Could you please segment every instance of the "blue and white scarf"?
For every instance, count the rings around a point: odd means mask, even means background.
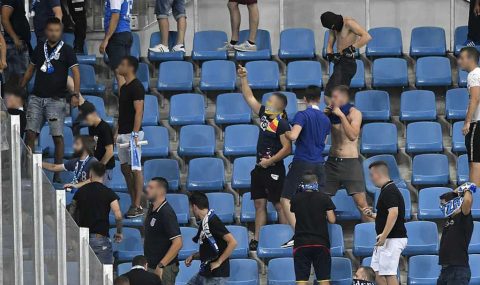
[[[59,59],[60,51],[64,44],[64,42],[60,41],[50,55],[48,53],[48,42],[47,40],[44,44],[44,52],[45,60],[43,64],[40,69],[43,72],[47,72],[45,73],[51,74],[54,72],[54,68],[51,62],[53,59],[57,60]]]
[[[130,148],[131,164],[131,168],[133,171],[138,170],[136,171],[141,171],[141,160],[138,148],[135,143],[135,138],[133,134],[132,133],[130,140]]]

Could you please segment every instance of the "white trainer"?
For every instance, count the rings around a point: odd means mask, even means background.
[[[169,48],[166,46],[162,44],[159,44],[151,48],[149,48],[149,51],[160,53],[164,53],[169,52]]]
[[[173,53],[174,52],[185,52],[185,46],[182,44],[178,44],[176,45],[172,48]]]
[[[225,42],[225,45],[217,50],[225,50],[229,52],[233,52],[235,51],[234,46],[235,45],[233,45],[229,42]]]
[[[234,48],[235,50],[243,52],[248,52],[255,51],[257,50],[257,46],[254,44],[249,43],[251,42],[246,41],[240,44],[235,45]]]

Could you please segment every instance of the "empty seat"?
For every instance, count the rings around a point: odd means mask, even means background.
[[[401,58],[380,58],[374,60],[372,70],[372,85],[374,88],[381,87],[404,87],[408,86],[408,74],[407,63],[405,59]]]
[[[417,27],[412,29],[411,33],[410,52],[410,56],[414,57],[427,56],[445,56],[447,51],[446,47],[446,43],[445,30],[439,27]]]
[[[373,253],[376,241],[375,223],[371,222],[372,223],[362,223],[355,225],[353,237],[353,252],[354,256],[358,257],[371,256]]]
[[[255,285],[259,284],[259,277],[258,266],[255,260],[249,259],[234,259],[230,261],[230,275],[228,281],[225,283],[228,285]]]
[[[258,49],[255,51],[242,52],[238,51],[235,52],[235,59],[239,61],[260,60],[270,60],[272,53],[271,43],[271,39],[269,31],[261,29],[258,29],[257,32],[255,43]],[[239,34],[239,43],[246,41],[249,37],[250,31],[248,30],[242,30]]]
[[[132,39],[133,39],[131,48],[130,53],[130,55],[135,57],[138,59],[140,59],[140,49],[141,51],[140,44],[140,38],[138,33],[134,32],[132,32]]]
[[[220,31],[216,31],[213,30],[209,31],[201,31],[194,34],[193,44],[192,59],[201,61],[208,60],[223,59],[227,59],[227,50],[223,49],[222,48],[228,40],[226,32]]]
[[[401,97],[400,116],[400,120],[405,121],[436,120],[436,108],[435,95],[432,91],[426,90],[413,90],[402,92]]]
[[[236,74],[235,65],[232,61],[222,60],[214,60],[203,63],[201,72],[200,85],[200,90],[204,91],[219,90],[227,90],[232,91],[235,89],[236,79]]]
[[[336,207],[335,212],[336,216],[339,221],[350,220],[360,220],[361,216],[358,210],[352,197],[348,195],[345,189],[341,189],[331,198]]]
[[[280,77],[279,68],[277,62],[271,61],[251,61],[253,62],[248,62],[245,66],[248,72],[247,74],[249,85],[252,89],[279,89],[279,83]]]
[[[466,153],[465,137],[462,132],[462,129],[464,125],[464,121],[454,122],[452,129],[452,151],[456,153]]]
[[[451,71],[450,60],[445,57],[432,56],[428,57],[419,58],[416,63],[416,86],[422,87],[427,86],[450,86],[452,83],[452,76]]]
[[[408,275],[407,284],[410,285],[422,284],[429,285],[435,285],[440,274],[441,267],[438,263],[438,255],[420,255],[418,256],[414,256],[409,259],[408,269]]]
[[[155,52],[148,50],[148,57],[149,61],[153,62],[170,61],[176,60],[177,61],[183,61],[185,53],[180,51],[172,51],[172,48],[176,45],[177,41],[177,37],[178,33],[175,31],[170,31],[168,38],[168,47],[171,52]],[[150,37],[149,47],[152,48],[156,46],[161,43],[161,32],[153,32]]]
[[[166,198],[168,202],[176,213],[178,223],[181,224],[187,224],[189,223],[190,215],[190,209],[189,205],[188,196],[184,194],[168,194],[167,193]]]
[[[412,221],[405,224],[407,230],[408,240],[407,246],[404,250],[402,254],[406,256],[420,255],[429,254],[437,254],[439,247],[439,238],[437,226],[434,222],[426,221]],[[438,211],[438,198],[436,201]]]
[[[425,188],[419,191],[418,206],[418,218],[422,220],[443,219],[444,217],[443,213],[439,208],[439,198],[442,194],[453,191],[449,188],[445,187],[432,187],[430,188]]]
[[[117,192],[127,192],[127,187],[123,173],[121,171],[121,166],[119,161],[115,161],[115,166],[112,170],[110,176],[111,174],[111,179],[107,180],[107,182],[106,186]]]
[[[234,222],[235,207],[234,198],[232,194],[228,193],[207,193],[210,208],[215,210],[215,213],[220,220],[224,223],[230,224]]]
[[[408,189],[406,188],[399,188],[400,193],[401,193],[404,200],[405,208],[405,218],[406,220],[410,220],[411,219],[412,205],[410,193]],[[374,209],[375,209],[380,195],[380,191],[376,191],[374,195]]]
[[[241,223],[245,223],[254,222],[256,214],[253,200],[251,200],[251,193],[249,192],[245,192],[242,197],[240,217],[240,221]],[[275,208],[271,202],[267,202],[267,220],[270,222],[276,222],[278,219],[278,215]]]
[[[355,94],[355,105],[357,109],[361,111],[362,115],[362,119],[365,121],[380,120],[386,121],[390,119],[390,104],[389,95],[386,91],[374,90],[367,90],[363,91],[360,91]]]
[[[464,120],[466,115],[469,100],[469,96],[467,88],[456,88],[447,90],[446,95],[446,109],[445,111],[446,119],[451,120]]]
[[[286,82],[286,89],[303,89],[313,85],[314,86],[323,87],[322,76],[322,71],[320,62],[316,61],[311,61],[303,60],[301,61],[294,61],[289,63],[287,67]]]
[[[169,153],[169,138],[168,131],[165,127],[159,126],[147,126],[143,127],[144,135],[144,140],[148,141],[147,145],[142,146],[142,158],[150,158],[167,157]]]
[[[193,260],[191,265],[189,266],[191,267],[187,267],[184,262],[180,262],[178,275],[177,276],[175,281],[175,285],[186,285],[194,275],[198,273],[200,268],[200,263],[202,263],[198,260]]]
[[[120,210],[124,217],[123,220],[123,225],[129,227],[139,227],[143,226],[143,217],[127,218],[126,219],[125,215],[129,209],[132,204],[130,195],[126,193],[119,192],[115,193],[118,195],[119,199]],[[115,217],[112,211],[111,211],[109,215],[109,223],[112,227],[116,224],[115,219]]]
[[[233,125],[225,128],[224,147],[223,151],[225,156],[256,155],[257,146],[257,142],[259,133],[259,128],[255,125]]]
[[[467,87],[467,79],[468,73],[466,71],[459,68],[457,70],[457,79],[458,87],[464,88]]]
[[[295,284],[295,279],[296,281],[294,267],[293,258],[289,257],[285,257],[283,258],[275,258],[269,261],[268,265],[267,280],[267,285],[280,285]]]
[[[283,60],[288,59],[311,59],[315,57],[315,37],[313,31],[309,29],[303,28],[291,28],[283,30],[280,34],[280,45],[278,53],[279,58]]]
[[[290,225],[275,224],[263,226],[260,230],[258,247],[257,252],[258,257],[261,258],[292,257],[292,248],[281,248],[281,245],[290,240],[293,235],[293,231]]]
[[[469,261],[471,272],[471,274],[470,285],[479,285],[480,283],[480,268],[478,265],[480,261],[480,254],[470,254],[469,257]]]
[[[455,29],[454,38],[454,55],[457,56],[460,52],[460,50],[466,45],[464,45],[467,39],[468,29],[468,27],[466,26],[460,26]],[[477,50],[480,48],[479,46],[476,46]]]
[[[413,122],[407,126],[406,145],[406,152],[412,154],[434,152],[443,152],[443,143],[441,125],[437,122]]]
[[[357,67],[356,72],[352,79],[350,83],[350,88],[364,88],[365,86],[365,69],[363,61],[359,59],[356,59],[356,61]],[[330,76],[332,75],[334,66],[332,62],[329,65],[329,74]]]
[[[280,91],[278,91],[287,97],[287,103],[286,110],[289,121],[291,122],[293,119],[298,110],[297,102],[297,98],[296,94],[292,92]],[[262,98],[262,104],[265,105],[268,99],[274,92],[268,92],[270,93],[265,93]]]
[[[124,274],[130,271],[132,267],[132,263],[130,262],[126,262],[128,263],[124,263],[118,264],[117,269],[117,275],[119,276]]]
[[[373,28],[368,31],[372,38],[372,40],[367,44],[366,49],[366,53],[367,57],[395,56],[400,56],[403,54],[402,37],[400,29],[393,27],[379,27],[377,28]]]
[[[203,96],[199,94],[192,94],[189,93],[185,94],[180,94],[172,96],[170,102],[169,123],[174,126],[177,125],[182,125],[203,124],[205,121],[205,100]]]
[[[96,78],[94,67],[90,65],[81,64],[79,65],[80,75],[80,92],[85,94],[102,95],[104,94],[105,90],[105,86],[97,83]]]
[[[190,227],[180,227],[180,229],[182,237],[182,247],[179,252],[178,257],[180,260],[184,260],[194,253],[199,251],[199,247],[198,243],[193,242],[192,238],[196,236],[198,231],[198,229]],[[183,261],[179,263],[183,264]]]
[[[150,77],[150,73],[149,69],[148,64],[140,62],[139,63],[138,68],[136,73],[136,77],[140,80],[145,90],[145,92],[149,92]],[[114,77],[113,82],[113,89],[114,93],[118,93],[118,84],[116,78],[117,77]]]
[[[250,188],[251,182],[251,171],[255,168],[256,162],[256,156],[250,156],[248,157],[244,157],[236,158],[233,163],[232,179],[231,184],[233,189],[246,189]]]
[[[180,130],[179,142],[178,147],[178,154],[181,156],[210,156],[214,155],[216,142],[214,128],[209,125],[190,125],[186,126],[183,126]]]
[[[344,285],[348,285],[352,284],[352,265],[350,259],[342,257],[332,257],[331,272],[331,280],[332,284]]]
[[[248,258],[249,247],[249,243],[248,230],[246,227],[234,225],[229,225],[227,226],[226,226],[230,233],[234,236],[236,241],[237,241],[237,245],[232,254],[229,258]],[[220,194],[218,193],[209,193],[212,194]],[[218,215],[218,212],[215,213]]]
[[[449,168],[448,159],[446,155],[440,154],[420,154],[413,157],[412,170],[412,185],[444,185],[448,184],[449,180]]]
[[[130,262],[135,256],[139,255],[143,255],[143,243],[141,237],[140,231],[134,228],[124,227],[123,230],[123,240],[119,243],[116,242],[112,243],[112,248],[116,262]],[[110,237],[113,237],[116,232],[116,229],[112,228],[109,232]]]
[[[252,112],[250,108],[244,99],[241,93],[225,93],[217,96],[216,103],[215,119],[215,123],[220,125],[225,124],[229,124],[250,123],[252,118],[251,114]]]
[[[400,174],[397,162],[393,155],[378,155],[365,159],[363,162],[363,169],[367,191],[372,194],[373,194],[380,190],[379,188],[374,185],[370,179],[369,170],[368,168],[370,164],[376,161],[384,161],[387,165],[389,170],[389,174],[392,181],[394,181],[398,188],[407,188],[405,181]]]
[[[157,126],[159,123],[159,111],[158,100],[156,96],[154,95],[145,95],[144,102],[144,112],[143,117],[142,126]]]
[[[471,239],[469,246],[468,251],[470,254],[480,254],[480,222],[476,221],[474,221],[474,227]]]
[[[94,65],[96,64],[96,58],[95,54],[88,54],[88,52],[87,43],[85,42],[84,44],[82,53],[77,53],[76,56],[79,64],[83,64]],[[75,37],[73,33],[63,33],[62,38],[64,42],[72,47],[74,47],[74,43]],[[35,48],[33,44],[31,42],[32,48]],[[36,44],[36,36],[35,38],[35,46]],[[32,39],[33,41],[33,36]]]
[[[343,230],[341,225],[337,224],[328,224],[328,228],[330,241],[330,250],[331,256],[336,257],[342,257],[344,254],[345,248],[343,236]]]
[[[398,149],[397,142],[397,130],[396,126],[392,123],[368,123],[363,126],[361,137],[361,153],[366,154],[396,154]],[[380,136],[377,134],[383,134]]]
[[[168,181],[169,185],[169,190],[174,191],[178,191],[180,184],[180,173],[179,166],[177,160],[171,159],[153,159],[145,161],[143,169],[144,169],[144,180],[147,184],[149,180],[155,177],[163,177]]]
[[[157,91],[191,91],[193,88],[193,83],[194,75],[193,66],[191,62],[181,61],[170,61],[166,62],[162,62],[159,67],[159,72],[157,84]]]
[[[191,160],[189,164],[188,173],[186,187],[188,191],[219,191],[223,190],[225,177],[224,176],[224,165],[222,160],[218,158],[197,158]]]
[[[50,157],[54,155],[55,147],[52,137],[50,133],[50,129],[48,125],[44,125],[41,129],[38,140],[39,147],[43,153]],[[65,157],[72,157],[73,153],[73,143],[74,139],[72,129],[64,125],[63,131],[64,147],[64,153]]]
[[[457,163],[457,174],[456,178],[457,180],[457,184],[460,185],[464,183],[469,181],[469,167],[468,158],[466,154],[465,154],[458,156]]]

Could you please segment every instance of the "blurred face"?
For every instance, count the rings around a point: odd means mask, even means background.
[[[7,108],[17,109],[21,107],[23,107],[23,100],[19,97],[8,93],[6,94],[5,95],[5,103]]]
[[[84,149],[84,147],[81,139],[76,139],[73,145],[74,157],[81,157],[83,153]]]
[[[191,204],[191,209],[193,213],[195,218],[198,220],[202,217],[200,217],[200,212],[199,208],[195,205]]]
[[[92,113],[88,114],[85,118],[85,123],[89,126],[94,126],[97,121],[96,118],[97,120],[97,114],[95,113]]]
[[[364,270],[361,268],[360,268],[355,272],[354,279],[362,280],[366,280],[364,281],[368,280],[366,275],[365,274]]]
[[[127,75],[132,69],[131,65],[130,67],[127,60],[122,60],[117,69],[118,74],[122,75],[123,76]]]
[[[337,90],[332,93],[332,102],[334,106],[339,107],[340,107],[348,103],[348,94]]]
[[[60,24],[50,24],[46,27],[45,34],[46,32],[46,36],[49,42],[55,43],[59,41],[60,41],[62,34],[62,25]]]
[[[151,180],[147,185],[146,189],[146,193],[147,199],[151,202],[158,200],[164,193],[164,190],[160,184],[156,181]]]
[[[371,182],[372,181],[376,187],[381,187],[384,185],[381,185],[382,181],[382,177],[380,171],[377,171],[379,170],[375,168],[377,167],[374,167],[370,169],[369,170]]]

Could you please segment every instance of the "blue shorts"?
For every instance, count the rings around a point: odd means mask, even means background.
[[[185,0],[156,0],[155,11],[156,16],[157,14],[157,19],[168,18],[172,13],[174,17],[177,20],[182,17],[186,17],[185,4]]]
[[[110,67],[113,71],[117,68],[124,57],[130,55],[130,52],[133,41],[133,37],[131,32],[125,31],[127,32],[122,32],[116,33],[111,37],[106,48],[106,52],[108,56],[109,64]]]
[[[113,256],[112,244],[109,238],[108,237],[98,236],[95,234],[90,234],[89,240],[89,244],[92,249],[101,263],[104,264],[113,264],[114,259]]]
[[[55,136],[63,136],[63,132],[65,116],[66,102],[66,98],[44,98],[38,97],[34,95],[30,95],[29,98],[27,110],[26,115],[27,120],[26,129],[34,132],[38,134],[45,123],[46,120],[50,128],[50,135]]]

